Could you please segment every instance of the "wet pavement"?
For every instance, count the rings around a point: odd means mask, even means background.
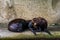
[[[11,32],[8,30],[6,29],[8,28],[0,28],[0,38],[5,37],[13,37],[17,35],[23,34],[26,35],[24,34],[29,35],[35,35],[30,31],[29,30],[21,33]],[[53,34],[57,34],[60,35],[60,31],[49,31]],[[48,34],[44,32],[37,32],[37,34],[43,33],[41,34]]]

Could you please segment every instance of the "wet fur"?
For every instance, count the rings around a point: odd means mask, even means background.
[[[25,20],[23,19],[15,19],[11,21],[10,21],[8,25],[8,30],[10,31],[14,31],[14,30],[10,28],[10,25],[17,23],[21,23],[22,24],[22,28],[23,32],[27,27],[27,24]]]
[[[47,20],[41,17],[34,18],[30,21],[30,23],[29,23],[29,28],[30,28],[30,30],[36,35],[36,32],[40,32],[43,31],[43,32],[46,32],[51,35],[51,33],[48,31],[47,26],[48,26],[48,23]],[[40,29],[38,31],[34,31],[38,29]],[[36,25],[33,24],[36,23]],[[35,28],[33,29],[33,28]],[[36,29],[34,30],[34,29]],[[31,23],[31,24],[30,24]]]

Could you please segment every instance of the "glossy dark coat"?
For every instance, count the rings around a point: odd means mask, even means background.
[[[8,30],[10,31],[17,32],[21,32],[25,30],[27,26],[27,24],[25,20],[23,19],[15,19],[11,21],[10,21],[8,25]]]
[[[28,26],[31,31],[36,35],[36,32],[41,32],[42,31],[46,32],[51,35],[52,34],[48,31],[47,27],[48,25],[47,20],[41,17],[36,17],[38,18],[34,18],[29,22]],[[36,25],[33,24],[36,23]]]

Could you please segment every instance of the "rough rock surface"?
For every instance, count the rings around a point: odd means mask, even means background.
[[[54,23],[59,22],[60,18],[59,16],[60,16],[59,12],[60,14],[60,0],[0,0],[0,23],[6,23],[10,21],[15,18],[22,18],[27,19],[31,19],[35,17],[39,17],[39,16],[43,17],[47,19],[48,23]]]

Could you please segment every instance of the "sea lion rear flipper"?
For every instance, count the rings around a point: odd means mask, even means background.
[[[43,30],[50,35],[52,35],[48,30],[48,29]]]

